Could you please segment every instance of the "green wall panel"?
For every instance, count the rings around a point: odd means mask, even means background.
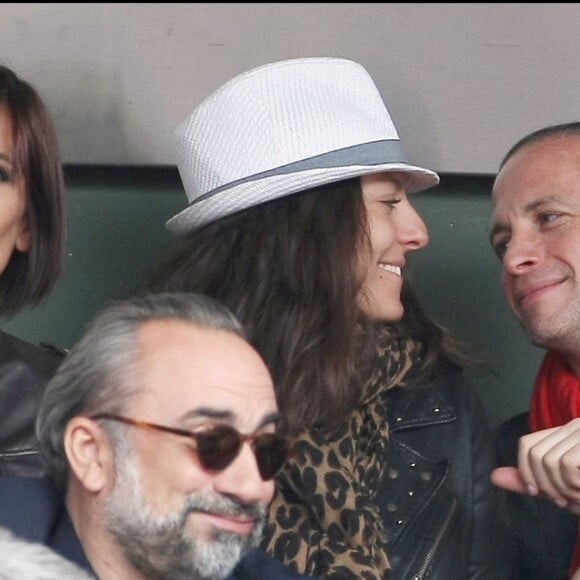
[[[529,344],[522,330],[509,309],[501,291],[500,282],[501,266],[491,249],[488,239],[491,211],[491,198],[492,176],[475,177],[443,175],[439,187],[413,196],[415,206],[424,218],[430,230],[430,244],[410,258],[410,268],[419,294],[428,312],[440,322],[451,329],[490,361],[492,369],[484,374],[480,371],[468,373],[477,387],[493,425],[516,413],[527,409],[534,379],[543,351]]]
[[[129,296],[148,273],[169,243],[171,237],[164,227],[164,222],[185,205],[186,199],[176,170],[164,168],[77,168],[67,168],[68,241],[64,272],[54,291],[46,302],[35,309],[24,312],[2,326],[5,330],[34,342],[44,341],[67,349],[80,337],[86,323],[99,308],[109,301]]]

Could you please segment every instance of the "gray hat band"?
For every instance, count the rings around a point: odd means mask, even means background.
[[[399,140],[393,139],[391,140],[383,140],[355,145],[318,155],[249,176],[230,182],[203,194],[190,202],[189,206],[208,199],[221,192],[242,184],[275,176],[289,174],[318,169],[343,167],[383,165],[387,163],[409,163],[403,151]]]

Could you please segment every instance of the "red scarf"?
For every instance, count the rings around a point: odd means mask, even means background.
[[[573,374],[562,356],[552,351],[548,351],[544,357],[536,379],[532,396],[529,420],[531,432],[562,425],[577,417],[580,417],[580,378]],[[580,568],[580,533],[577,539],[571,566],[569,572],[570,579],[574,572]]]

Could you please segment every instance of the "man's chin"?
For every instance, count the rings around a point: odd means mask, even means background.
[[[225,546],[238,546],[243,553],[255,548],[259,545],[262,533],[262,525],[255,524],[250,530],[242,532],[230,529],[217,525],[207,525],[202,527],[198,525],[191,527],[187,525],[184,531],[191,540],[199,544],[203,544],[208,547],[220,545]]]
[[[530,343],[539,348],[549,349],[557,342],[559,335],[555,332],[553,328],[549,328],[545,325],[541,325],[537,324],[533,325],[526,325],[522,324],[522,326]]]

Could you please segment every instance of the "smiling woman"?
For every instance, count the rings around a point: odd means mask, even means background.
[[[64,183],[58,145],[52,122],[40,97],[33,87],[21,79],[10,69],[0,66],[0,315],[10,316],[29,306],[36,305],[48,296],[60,274],[65,238]],[[13,473],[37,473],[41,472],[33,435],[33,424],[42,390],[62,358],[57,352],[27,343],[5,333],[0,333],[0,408],[5,409],[0,428],[0,474]]]
[[[404,185],[404,175],[394,172],[361,176],[361,186],[363,202],[368,223],[369,245],[368,252],[363,252],[361,258],[365,266],[364,280],[360,300],[360,307],[371,319],[395,322],[401,320],[404,310],[400,300],[402,284],[402,272],[405,265],[407,252],[423,248],[428,242],[428,235],[426,227],[409,200]]]
[[[148,289],[200,292],[220,299],[237,315],[273,373],[282,426],[293,435],[293,456],[277,477],[278,492],[271,506],[264,548],[301,572],[323,577],[383,579],[392,568],[393,577],[441,580],[505,580],[513,578],[501,509],[501,494],[488,480],[494,464],[491,439],[479,398],[462,376],[461,365],[469,360],[452,336],[425,316],[404,273],[408,256],[428,244],[428,230],[411,203],[411,195],[438,184],[436,173],[406,161],[396,129],[374,83],[363,67],[349,60],[333,58],[303,58],[269,64],[232,79],[201,103],[176,130],[179,169],[190,204],[166,223],[169,230],[183,238],[149,281]]]

